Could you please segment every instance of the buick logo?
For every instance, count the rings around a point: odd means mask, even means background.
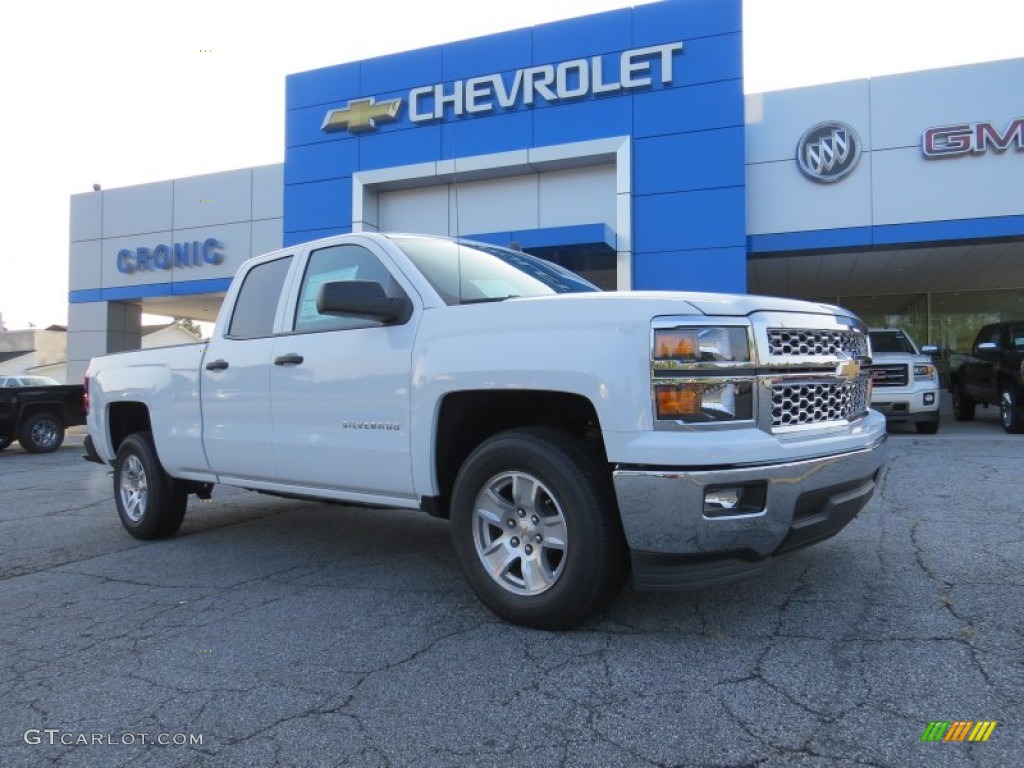
[[[815,182],[828,183],[837,181],[851,172],[857,165],[861,152],[861,141],[854,129],[845,123],[837,122],[824,122],[811,127],[801,138],[797,146],[797,162],[803,174]]]

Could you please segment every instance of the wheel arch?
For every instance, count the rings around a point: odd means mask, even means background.
[[[20,410],[18,416],[17,423],[21,424],[27,419],[41,413],[50,414],[61,422],[62,426],[67,427],[68,422],[66,406],[62,403],[55,401],[51,402],[36,402],[24,404]]]
[[[1006,389],[1012,391],[1019,401],[1024,391],[1024,382],[1019,382],[1010,371],[1003,370],[998,373],[996,384],[996,394],[997,398],[1001,398],[1001,393]]]
[[[152,425],[148,407],[145,403],[129,401],[109,404],[107,408],[107,425],[108,439],[114,456],[126,437],[137,432],[152,432]]]
[[[446,394],[438,405],[432,446],[433,464],[432,471],[438,495],[424,499],[423,506],[431,515],[448,518],[452,491],[459,469],[473,450],[485,440],[505,430],[526,427],[550,427],[560,429],[584,439],[605,460],[605,451],[597,409],[588,398],[576,393],[546,390],[465,390]]]

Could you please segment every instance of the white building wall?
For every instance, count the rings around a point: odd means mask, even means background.
[[[69,288],[71,292],[140,288],[147,285],[159,295],[172,295],[174,284],[231,277],[246,259],[281,247],[283,224],[283,165],[272,165],[74,195],[71,199],[69,265]],[[70,303],[69,309],[68,376],[80,378],[92,357],[141,345],[141,299],[105,300]],[[128,273],[118,270],[117,253],[125,248],[133,252],[140,247],[152,249],[162,244],[172,249],[172,265],[166,269],[138,270]],[[177,267],[173,262],[173,243],[198,242],[201,246],[210,237],[222,242],[223,262]]]
[[[990,120],[1001,130],[1024,114],[1024,103],[1014,97],[1016,84],[1024,81],[1024,58],[746,96],[747,233],[753,235],[1024,214],[1024,200],[1020,193],[1020,179],[1024,177],[1024,152],[1011,150],[928,160],[922,153],[922,133],[930,127]],[[836,120],[847,123],[859,133],[864,149],[858,168],[838,182],[824,185],[803,177],[795,161],[797,143],[806,130],[817,123]]]

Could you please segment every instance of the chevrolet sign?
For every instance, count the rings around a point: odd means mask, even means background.
[[[511,109],[521,106],[532,106],[539,101],[554,103],[591,96],[645,88],[653,85],[652,61],[660,59],[660,81],[662,85],[672,85],[674,55],[683,51],[683,42],[675,42],[625,51],[620,55],[617,71],[606,71],[605,60],[599,56],[519,69],[510,75],[493,74],[414,88],[408,92],[409,116],[414,123],[438,121],[450,116],[458,117],[488,113],[496,108]],[[380,102],[370,97],[349,101],[345,107],[328,111],[320,129],[326,132],[346,130],[356,133],[374,130],[379,122],[396,120],[403,102],[402,97]]]

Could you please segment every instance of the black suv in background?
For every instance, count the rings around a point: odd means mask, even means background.
[[[984,326],[978,333],[970,352],[956,368],[950,370],[949,387],[953,400],[954,418],[959,421],[973,420],[976,404],[999,405],[1002,426],[1009,433],[1024,433],[1024,320],[995,323]]]

